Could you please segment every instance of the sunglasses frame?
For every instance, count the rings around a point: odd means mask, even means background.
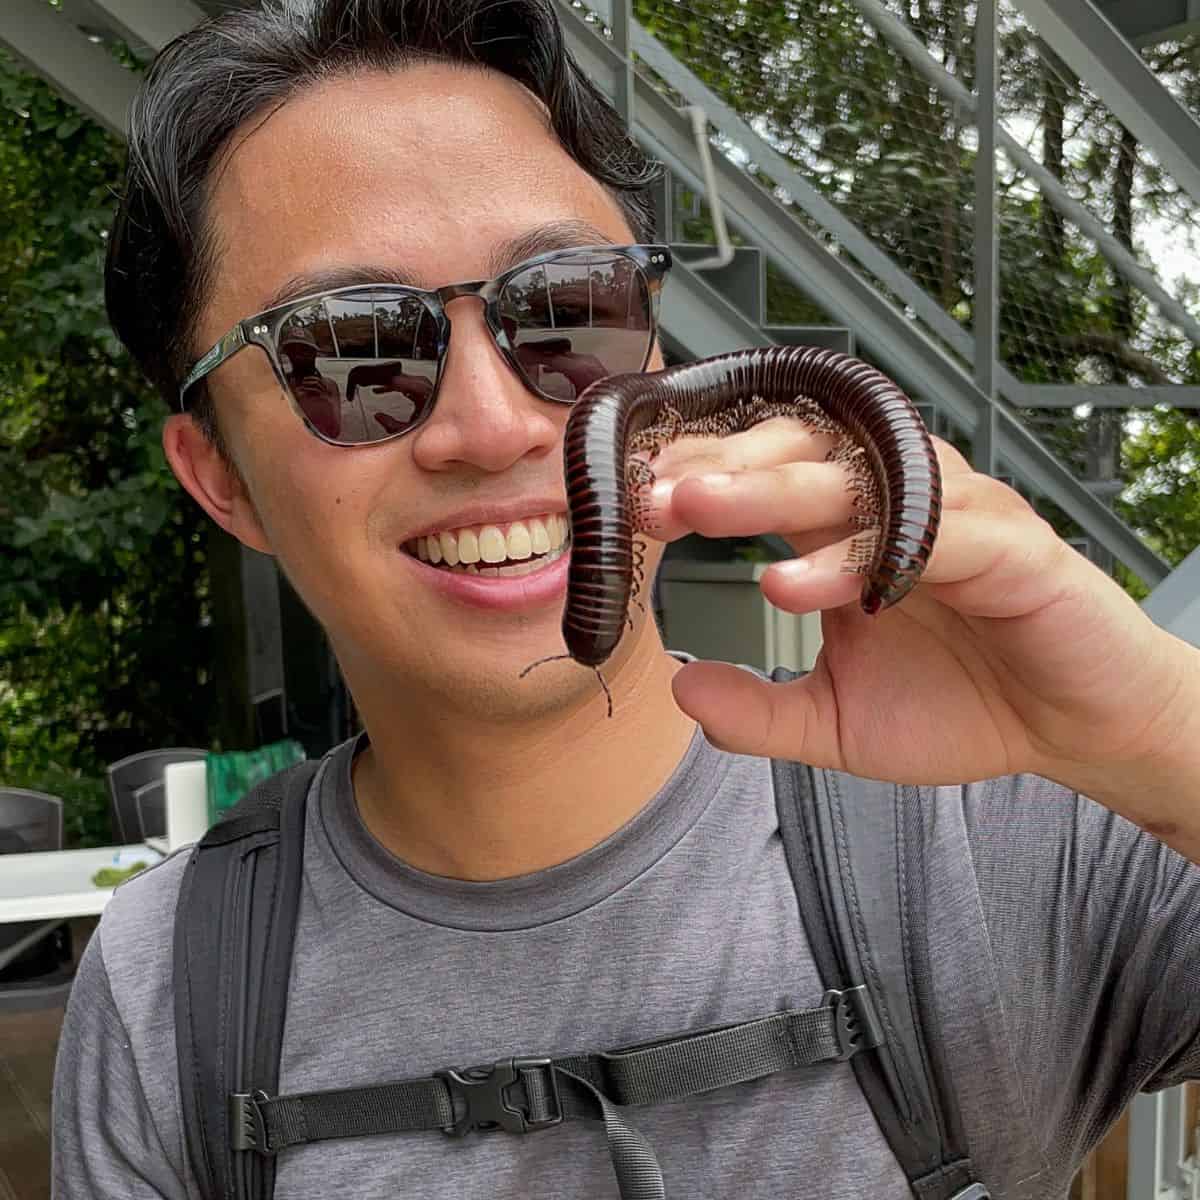
[[[521,381],[540,398],[567,405],[576,402],[543,392],[518,361],[516,349],[502,323],[498,304],[507,284],[519,274],[556,261],[590,253],[632,260],[646,283],[649,305],[649,322],[646,353],[638,371],[646,369],[657,337],[659,301],[666,274],[673,262],[669,246],[657,244],[579,246],[550,251],[520,262],[493,279],[460,282],[429,290],[396,284],[362,283],[306,295],[242,319],[193,365],[179,389],[180,412],[189,411],[188,393],[202,379],[248,345],[263,349],[294,412],[314,436],[329,444],[345,447],[374,446],[412,433],[427,420],[435,408],[449,346],[452,323],[444,306],[459,297],[476,296],[483,302],[485,321],[495,342]],[[348,442],[332,439],[315,428],[294,397],[279,356],[278,337],[287,321],[297,312],[320,301],[366,293],[417,298],[437,323],[437,365],[432,394],[422,416],[404,429],[370,441]]]

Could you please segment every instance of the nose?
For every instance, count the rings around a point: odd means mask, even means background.
[[[414,433],[413,456],[418,466],[436,472],[466,466],[489,472],[503,472],[525,457],[540,457],[558,448],[568,409],[539,398],[525,386],[494,341],[484,319],[481,302],[476,297],[461,297],[447,304],[447,314],[456,309],[437,401],[431,417]]]

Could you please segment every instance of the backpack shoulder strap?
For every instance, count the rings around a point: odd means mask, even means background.
[[[975,1176],[937,1028],[927,966],[919,798],[914,789],[775,759],[772,764],[781,833],[811,949],[826,988],[844,990],[866,984],[884,1040],[875,1050],[850,1059],[868,1103],[919,1200],[981,1200],[989,1194]],[[771,677],[779,682],[796,676],[779,669]]]
[[[276,1088],[301,877],[307,792],[319,763],[305,760],[261,783],[204,836],[190,854],[178,898],[174,931],[175,1034],[187,1152],[205,1200],[267,1200],[274,1187],[274,1160],[232,1155],[227,1117],[228,1095],[247,1089],[249,1079],[263,1080],[268,1088]]]

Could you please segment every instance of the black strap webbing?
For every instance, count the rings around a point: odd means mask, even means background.
[[[989,1194],[977,1180],[935,1028],[925,1029],[935,1008],[921,960],[925,939],[920,797],[916,791],[881,781],[865,780],[776,759],[772,764],[781,835],[814,960],[827,988],[866,982],[885,1035],[877,1052],[854,1059],[853,1067],[866,1099],[919,1200],[972,1200]],[[781,668],[771,674],[775,682],[788,682],[796,674]]]
[[[226,1136],[229,1093],[239,1091],[252,1077],[260,1087],[276,1088],[291,951],[298,907],[305,803],[308,787],[319,763],[305,761],[266,780],[205,835],[189,856],[175,913],[174,976],[176,1040],[185,1134],[189,1155],[204,1197],[234,1200],[272,1195],[274,1161],[236,1154]]]
[[[642,1200],[661,1195],[661,1173],[648,1143],[616,1112],[618,1107],[656,1104],[756,1079],[789,1068],[843,1060],[879,1044],[881,1034],[865,987],[844,993],[830,993],[820,1008],[782,1012],[751,1021],[597,1054],[550,1059],[508,1059],[491,1066],[374,1086],[277,1097],[241,1094],[230,1097],[231,1138],[235,1147],[272,1154],[287,1146],[327,1139],[437,1129],[457,1137],[477,1129],[499,1128],[524,1133],[574,1119],[604,1119],[615,1169],[625,1200]]]

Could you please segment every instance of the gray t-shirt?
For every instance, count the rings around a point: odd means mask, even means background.
[[[719,752],[698,733],[670,780],[630,822],[588,853],[543,872],[491,884],[427,876],[393,857],[371,837],[358,815],[349,781],[354,742],[327,755],[310,793],[303,887],[281,1068],[281,1093],[366,1085],[525,1054],[552,1055],[610,1048],[821,1002],[823,991],[805,936],[779,834],[767,761]],[[995,1196],[1064,1197],[1077,1164],[1136,1091],[1200,1076],[1200,870],[1111,813],[1042,779],[1025,776],[958,788],[927,789],[938,861],[930,865],[930,962],[939,996],[965,983],[993,997],[986,1022],[938,1013],[954,1062],[974,1066],[956,1081],[972,1152]],[[186,855],[178,855],[117,890],[83,959],[62,1032],[54,1096],[54,1195],[61,1200],[199,1196],[184,1149],[172,1014],[171,948],[174,905]],[[656,1150],[671,1199],[903,1196],[908,1188],[847,1063],[791,1070],[748,1084],[629,1114]],[[340,1195],[366,1200],[437,1196],[502,1200],[544,1195],[594,1200],[618,1195],[601,1125],[578,1121],[524,1137],[495,1134],[453,1140],[432,1132],[295,1146],[279,1156],[276,1196],[283,1200]]]

